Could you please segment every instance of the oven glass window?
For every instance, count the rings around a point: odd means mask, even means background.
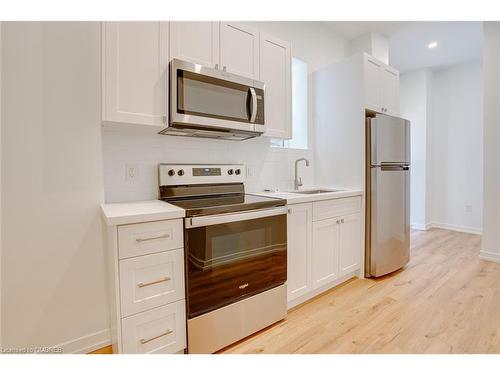
[[[250,107],[250,96],[248,86],[242,85],[227,81],[203,75],[181,70],[177,70],[177,111],[180,113],[235,121],[244,122],[249,122],[250,116],[249,105]]]
[[[187,229],[185,238],[187,255],[188,293],[189,317],[193,317],[210,311],[271,288],[283,284],[286,280],[286,215],[273,216],[244,221]]]

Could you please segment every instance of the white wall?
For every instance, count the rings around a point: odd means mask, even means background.
[[[296,158],[305,157],[311,161],[310,168],[300,164],[299,171],[305,186],[314,184],[314,148],[312,131],[313,115],[312,107],[314,101],[312,85],[312,79],[309,79],[309,121],[310,127],[309,144],[310,150],[279,149],[270,146],[270,138],[262,137],[241,142],[173,137],[148,133],[131,127],[124,128],[106,127],[103,131],[103,152],[105,191],[105,198],[107,202],[148,199],[156,199],[158,194],[157,165],[161,162],[192,163],[196,162],[225,163],[243,163],[251,168],[253,174],[247,178],[246,191],[254,191],[266,188],[277,188],[281,190],[293,189],[293,163]],[[292,55],[299,58],[307,63],[310,74],[319,68],[340,60],[345,56],[346,41],[318,23],[306,22],[246,22],[251,26],[291,43]],[[138,177],[133,184],[125,179],[127,165],[133,165],[139,169]]]
[[[430,94],[430,87],[432,84],[432,72],[426,69],[400,75],[400,105],[401,117],[410,120],[411,124],[411,200],[410,204],[411,210],[410,220],[412,227],[419,229],[425,229],[429,221],[430,212],[427,212],[427,194],[430,193],[427,189],[427,158],[428,114],[431,110],[428,107],[428,98]]]
[[[4,22],[2,33],[2,144],[1,150],[2,174],[2,264],[2,347],[14,347],[62,345],[68,351],[91,349],[93,343],[107,344],[109,321],[107,303],[105,269],[102,243],[100,209],[103,193],[100,115],[100,51],[99,22],[44,23],[34,22]]]
[[[483,163],[482,153],[483,147],[483,86],[482,67],[480,61],[456,65],[434,71],[422,70],[401,74],[401,115],[412,122],[411,128],[412,142],[411,223],[414,228],[423,229],[434,226],[476,233],[480,233],[482,229]]]
[[[457,65],[434,72],[433,87],[431,132],[431,149],[432,213],[432,221],[439,226],[447,226],[457,229],[480,233],[482,229],[483,183],[483,89],[482,64],[478,62]]]
[[[2,174],[1,169],[1,160],[2,150],[1,143],[2,125],[1,127],[2,121],[2,110],[1,112],[2,104],[1,96],[2,78],[1,80],[2,74],[2,32],[1,34],[2,26],[2,22],[0,22],[0,347],[2,347],[2,277],[1,273],[2,265],[1,267],[2,261],[2,239],[1,232],[2,234],[1,215],[2,207],[1,203],[2,199],[2,193],[1,195],[2,190],[1,177]]]
[[[185,138],[160,135],[135,129],[121,129],[113,127],[105,127],[102,132],[103,138],[103,150],[105,193],[106,202],[114,202],[136,200],[158,199],[158,164],[162,162],[171,163],[242,163],[251,168],[252,175],[248,177],[245,186],[247,192],[260,190],[267,188],[278,188],[282,190],[288,190],[292,188],[293,161],[300,157],[305,157],[313,162],[314,152],[307,150],[295,150],[270,147],[270,139],[263,137],[240,142],[205,139]],[[314,179],[314,171],[312,167],[307,168],[301,165],[300,171],[304,184],[311,185]],[[126,180],[126,169],[128,165],[133,165],[138,172],[137,180],[133,183]]]
[[[482,248],[480,254],[482,258],[500,262],[500,147],[500,119],[498,111],[500,107],[500,48],[500,22],[483,22],[483,61],[484,83],[484,203]]]

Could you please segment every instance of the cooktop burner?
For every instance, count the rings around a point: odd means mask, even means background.
[[[160,199],[186,210],[187,217],[221,214],[243,211],[263,209],[282,206],[286,205],[286,200],[250,194],[245,194],[244,183],[246,176],[246,166],[239,164],[213,164],[209,165],[195,164],[159,164],[159,187]]]
[[[193,197],[178,199],[162,199],[170,203],[186,210],[186,217],[210,215],[267,208],[282,206],[286,205],[286,200],[249,194],[226,194],[222,195],[217,195]]]

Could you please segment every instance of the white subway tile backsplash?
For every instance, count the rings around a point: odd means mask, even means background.
[[[252,176],[248,176],[245,186],[247,192],[260,191],[266,188],[277,188],[281,190],[289,190],[293,188],[294,160],[301,157],[307,157],[311,163],[307,169],[302,162],[299,167],[299,171],[305,186],[314,184],[314,153],[310,150],[298,150],[274,148],[270,146],[270,139],[266,137],[261,137],[240,142],[167,136],[155,134],[131,128],[103,127],[103,152],[105,195],[106,202],[116,202],[138,200],[156,199],[158,194],[158,184],[157,167],[159,163],[240,163],[244,164],[252,169]],[[126,178],[126,165],[135,165],[139,170],[137,179],[132,185]]]

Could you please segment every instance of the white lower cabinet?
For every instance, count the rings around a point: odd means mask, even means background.
[[[363,236],[361,214],[361,196],[326,200],[310,203],[292,204],[288,206],[288,261],[287,298],[289,308],[305,301],[343,281],[361,269],[362,253],[363,249],[362,244]]]
[[[288,209],[287,222],[287,237],[288,247],[287,270],[288,274],[287,291],[287,300],[292,300],[301,296],[310,291],[311,283],[311,275],[310,270],[311,266],[312,234],[312,203],[290,205]]]
[[[149,311],[128,317],[122,320],[122,344],[124,353],[151,354],[167,354],[179,352],[186,347],[185,310],[185,301],[182,300],[177,302],[150,310]]]
[[[156,353],[182,353],[186,347],[185,280],[184,264],[183,231],[182,219],[171,219],[106,227],[109,283],[111,340],[114,354]]]
[[[121,316],[125,317],[152,308],[180,300],[185,298],[184,277],[184,254],[183,249],[177,249],[156,254],[151,254],[123,260],[119,261],[120,281]]]
[[[360,268],[362,246],[361,241],[362,236],[361,229],[361,213],[354,213],[342,217],[340,227],[339,250],[339,276],[343,276]]]
[[[313,247],[312,256],[313,260],[312,265],[312,287],[314,288],[322,286],[335,280],[338,276],[339,252],[340,223],[338,219],[327,219],[313,222]]]

